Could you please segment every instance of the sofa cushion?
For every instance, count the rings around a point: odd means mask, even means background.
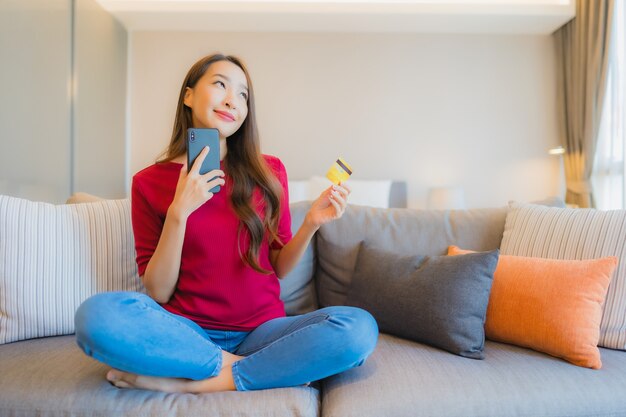
[[[562,358],[576,365],[597,369],[601,367],[601,357],[597,347],[603,305],[611,277],[617,263],[616,257],[585,260],[561,260],[505,255],[500,255],[490,296],[485,325],[486,337],[493,340],[530,348]],[[470,252],[451,245],[448,255],[461,255]]]
[[[476,253],[458,257],[438,256],[399,256],[394,253],[370,248],[367,244],[363,244],[358,255],[356,268],[346,303],[366,310],[374,316],[381,331],[441,348],[455,354],[476,359],[482,359],[485,338],[484,323],[494,271],[498,261],[498,250],[485,253]]]
[[[196,417],[211,416],[318,416],[320,398],[318,389],[302,386],[290,388],[242,392],[226,392],[206,394],[169,394],[143,390],[116,388],[106,380],[105,375],[110,368],[85,355],[76,345],[75,336],[61,336],[23,341],[0,346],[0,415],[4,417],[97,417],[104,416],[129,417],[192,416]]]
[[[505,417],[509,416],[578,417],[614,417],[626,415],[626,352],[601,349],[605,367],[599,370],[573,366],[559,359],[524,348],[490,341],[485,342],[485,360],[471,361],[431,347],[385,334],[381,334],[375,351],[362,366],[323,380],[322,416],[363,417],[395,416],[430,417]]]
[[[144,291],[134,259],[134,244],[130,222],[130,208],[128,200],[106,200],[78,205],[56,205],[0,195],[0,295],[0,344],[37,337],[74,333],[74,312],[85,299],[96,293],[115,290]]]
[[[298,315],[307,313],[315,310],[319,307],[317,299],[315,284],[313,280],[316,260],[315,247],[315,235],[302,256],[302,257],[293,270],[280,280],[281,293],[280,296],[284,303],[285,309],[287,315]],[[295,234],[302,224],[311,204],[309,201],[305,201],[290,204],[292,231]]]
[[[603,211],[591,209],[550,208],[537,205],[513,203],[507,217],[502,246],[502,254],[568,260],[601,258],[607,256],[616,256],[620,261],[610,284],[604,305],[600,329],[599,346],[626,350],[626,241],[624,237],[626,232],[626,210]]]
[[[446,254],[447,247],[454,244],[471,250],[484,251],[498,249],[501,241],[507,207],[480,209],[441,211],[435,210],[385,209],[348,205],[344,214],[340,219],[323,225],[318,232],[316,242],[318,261],[316,276],[316,283],[321,307],[345,304],[348,290],[354,271],[360,244],[365,242],[375,248],[385,249],[392,248],[400,256],[408,256],[416,254],[429,256]]]

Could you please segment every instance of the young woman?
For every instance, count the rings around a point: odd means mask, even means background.
[[[181,88],[171,140],[162,160],[134,175],[132,187],[132,218],[139,274],[148,293],[112,292],[98,294],[85,301],[75,313],[77,343],[85,353],[113,368],[107,374],[107,379],[117,387],[195,393],[231,390],[252,390],[302,385],[361,365],[374,349],[378,334],[376,322],[368,312],[355,307],[334,306],[297,316],[286,317],[278,280],[286,275],[298,262],[314,234],[321,225],[342,216],[350,190],[346,184],[328,187],[313,203],[297,233],[292,237],[285,167],[277,157],[260,154],[252,84],[245,66],[235,57],[216,54],[202,59],[191,67]],[[207,154],[216,150],[204,149],[189,171],[186,164],[186,131],[189,127],[218,129],[220,138],[220,168],[201,176],[198,169]],[[222,189],[214,194],[208,190],[219,184]]]

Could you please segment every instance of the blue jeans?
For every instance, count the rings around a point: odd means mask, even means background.
[[[232,364],[232,372],[236,389],[240,391],[295,386],[318,380],[360,365],[374,350],[378,335],[378,327],[372,315],[360,308],[344,306],[327,307],[306,314],[269,320],[250,332],[204,329],[191,320],[167,311],[147,295],[135,292],[107,292],[94,295],[81,304],[75,315],[77,345],[88,355],[114,368],[127,372],[150,376],[184,378],[197,380],[218,376],[222,366],[222,349],[245,358]]]

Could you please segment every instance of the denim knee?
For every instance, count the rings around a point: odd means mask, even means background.
[[[151,300],[147,295],[136,292],[105,292],[96,294],[88,298],[80,305],[75,313],[75,325],[76,339],[78,344],[86,353],[90,354],[91,344],[98,342],[98,336],[107,337],[108,332],[101,327],[105,326],[109,326],[113,323],[117,323],[115,315],[128,315],[127,309],[119,308],[123,305],[137,304],[140,305]]]
[[[108,314],[121,311],[117,306],[151,300],[147,295],[137,292],[117,291],[119,292],[105,292],[96,294],[84,300],[78,308],[75,314],[75,326],[88,324],[90,319],[94,319],[103,318],[102,314]]]
[[[84,301],[75,314],[77,344],[86,354],[114,368],[133,373],[152,376],[185,378],[197,380],[215,376],[220,372],[222,359],[221,349],[211,341],[202,328],[188,319],[167,312],[147,295],[135,292],[108,292],[95,295]]]
[[[345,306],[328,307],[329,321],[336,323],[341,329],[341,333],[340,342],[345,348],[344,354],[346,355],[345,359],[357,363],[355,366],[361,365],[365,360],[374,350],[377,343],[379,331],[376,321],[370,313],[363,309],[357,307]]]

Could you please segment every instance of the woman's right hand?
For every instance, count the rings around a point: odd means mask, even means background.
[[[177,184],[174,198],[169,208],[168,213],[172,212],[185,220],[190,214],[207,201],[211,199],[214,195],[209,190],[219,185],[225,185],[224,173],[221,169],[213,170],[203,175],[199,173],[200,168],[210,149],[207,145],[201,152],[194,162],[188,174],[186,161],[181,169]]]

